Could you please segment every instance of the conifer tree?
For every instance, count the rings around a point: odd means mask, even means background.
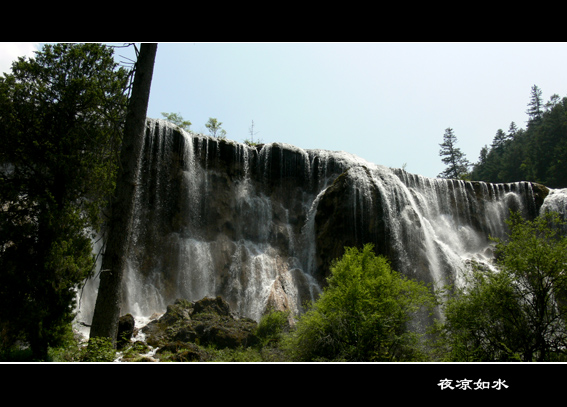
[[[457,139],[452,128],[446,128],[444,136],[443,143],[440,144],[441,148],[439,153],[442,157],[442,162],[448,166],[443,172],[439,174],[439,177],[444,178],[457,179],[461,179],[468,174],[468,171],[470,164],[460,149],[456,147]]]
[[[510,138],[502,129],[499,129],[493,139],[492,146],[491,144],[492,149],[496,151],[500,154],[501,154],[504,148],[506,143]]]
[[[127,99],[126,91],[129,73],[114,62],[112,49],[101,44],[57,44],[45,46],[31,59],[20,58],[12,66],[12,72],[0,78],[0,132],[2,139],[0,154],[0,319],[4,339],[19,339],[29,344],[35,360],[46,360],[48,346],[55,346],[72,319],[77,289],[93,269],[94,259],[90,235],[86,231],[99,229],[103,218],[101,214],[113,189],[117,165],[116,151],[119,147]]]
[[[529,123],[535,122],[539,121],[542,117],[543,113],[542,106],[543,108],[542,97],[542,90],[536,85],[532,85],[531,92],[530,101],[528,104],[528,109],[526,112],[529,117]]]
[[[513,139],[518,131],[518,128],[515,122],[511,122],[509,128],[508,132],[509,136],[509,137]]]

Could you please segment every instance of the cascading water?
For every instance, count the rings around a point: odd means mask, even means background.
[[[520,211],[524,217],[531,218],[535,215],[535,200],[531,184],[527,182],[495,185],[482,182],[467,182],[460,180],[431,179],[399,171],[395,171],[402,181],[403,187],[396,186],[398,196],[397,201],[403,203],[404,207],[401,211],[400,221],[396,225],[400,233],[406,236],[398,242],[405,242],[406,273],[416,267],[410,263],[420,249],[434,283],[459,282],[460,273],[471,260],[489,264],[492,259],[492,244],[490,237],[503,238],[506,230],[505,222],[511,210]],[[422,229],[416,235],[416,229]]]
[[[567,235],[567,188],[562,189],[551,189],[543,204],[540,209],[540,214],[544,214],[546,212],[556,212],[564,223],[559,226],[561,233]]]
[[[490,236],[502,236],[509,209],[520,210],[528,217],[533,217],[537,209],[531,183],[493,184],[428,178],[375,165],[347,153],[301,149],[278,142],[255,147],[201,135],[189,134],[164,121],[148,119],[136,198],[135,223],[130,239],[130,254],[124,284],[124,303],[121,311],[142,318],[162,311],[177,298],[193,300],[220,295],[239,313],[258,320],[268,306],[300,313],[304,302],[316,298],[323,284],[330,260],[339,256],[344,245],[374,243],[377,251],[389,256],[395,268],[407,275],[429,282],[440,283],[458,281],[459,273],[469,260],[490,261]],[[85,299],[81,317],[88,323],[90,310]],[[567,201],[565,192],[557,192],[563,202]]]

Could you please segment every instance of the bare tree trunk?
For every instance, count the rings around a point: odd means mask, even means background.
[[[101,279],[90,332],[90,337],[101,337],[110,338],[115,346],[122,296],[122,281],[125,268],[133,215],[134,198],[136,189],[136,181],[139,170],[140,156],[143,144],[147,110],[149,98],[157,45],[144,43],[140,45],[140,50],[136,65],[133,86],[127,112],[120,158],[121,165],[118,174],[115,196],[112,205],[112,210],[105,251],[103,257]]]

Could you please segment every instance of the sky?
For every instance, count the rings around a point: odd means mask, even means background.
[[[567,65],[567,42],[540,43],[406,42],[344,42],[269,43],[159,43],[155,63],[147,117],[162,118],[162,112],[177,113],[192,123],[190,130],[207,134],[206,122],[212,117],[221,122],[227,138],[240,142],[251,138],[250,129],[254,122],[254,141],[287,143],[301,148],[346,151],[373,163],[396,168],[405,167],[408,172],[435,178],[444,168],[439,152],[445,130],[451,127],[458,140],[457,145],[471,162],[477,162],[482,147],[490,144],[498,129],[507,131],[512,121],[520,128],[526,128],[526,112],[533,84],[541,88],[543,101],[547,102],[552,95],[567,96],[565,69]],[[0,72],[8,72],[12,60],[37,48],[38,43],[0,44]],[[122,60],[133,55],[131,49],[116,49],[116,60]]]

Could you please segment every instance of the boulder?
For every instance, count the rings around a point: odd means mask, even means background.
[[[119,318],[117,335],[117,339],[116,343],[117,349],[121,349],[125,347],[130,341],[134,333],[135,326],[135,322],[134,318],[131,314],[127,314]]]
[[[146,342],[151,346],[169,350],[182,349],[185,353],[192,349],[191,354],[186,354],[180,358],[189,360],[197,360],[202,359],[202,355],[194,355],[195,345],[204,346],[212,346],[216,348],[235,348],[251,346],[258,342],[255,332],[257,324],[254,320],[242,317],[231,311],[229,304],[222,297],[218,296],[214,298],[207,297],[195,302],[179,299],[169,306],[163,316],[145,326],[142,331],[146,336]]]

